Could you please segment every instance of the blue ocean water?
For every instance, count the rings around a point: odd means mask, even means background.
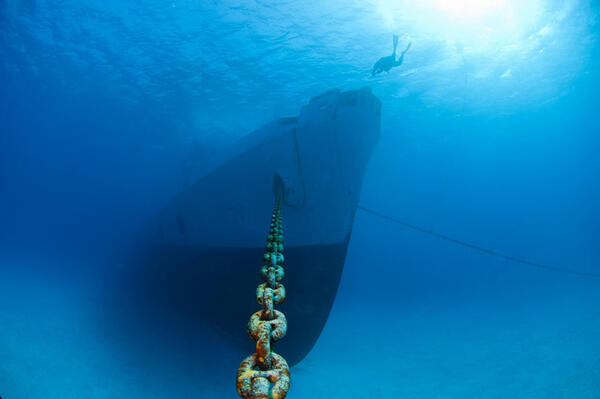
[[[0,369],[1,398],[235,397],[235,368],[247,353],[238,353],[219,331],[204,325],[184,340],[174,339],[159,322],[153,331],[120,331],[118,318],[110,318],[128,293],[115,293],[117,301],[105,301],[112,292],[111,277],[128,267],[124,257],[162,206],[200,171],[214,165],[233,143],[272,118],[293,115],[312,97],[335,87],[348,91],[368,86],[382,102],[381,139],[368,165],[359,204],[425,230],[421,232],[358,209],[340,287],[328,321],[312,352],[292,370],[291,398],[452,398],[467,397],[600,398],[600,281],[600,215],[600,127],[597,91],[600,86],[599,7],[594,1],[429,0],[311,1],[82,1],[0,0]],[[393,34],[399,35],[399,52],[412,42],[401,66],[371,77],[376,59],[391,54]],[[442,239],[437,234],[534,263],[574,271],[565,273],[516,262]]]

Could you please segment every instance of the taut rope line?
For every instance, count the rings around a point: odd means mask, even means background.
[[[600,278],[600,273],[584,272],[563,268],[557,267],[536,262],[520,258],[489,249],[464,241],[453,238],[400,220],[365,207],[360,205],[357,208],[371,214],[390,221],[416,231],[468,248],[513,262],[522,264],[550,271],[580,276]]]

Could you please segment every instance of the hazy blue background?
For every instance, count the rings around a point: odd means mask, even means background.
[[[74,322],[93,313],[82,298],[103,290],[98,276],[134,243],[155,211],[229,144],[273,117],[294,115],[309,98],[331,88],[354,89],[368,85],[383,103],[381,140],[366,175],[360,204],[425,228],[515,256],[575,270],[600,273],[600,124],[598,113],[600,79],[599,6],[592,1],[429,0],[315,1],[73,1],[0,0],[0,233],[2,294],[0,298],[0,394],[4,397],[113,397],[124,394],[148,398],[214,392],[189,366],[189,380],[170,369],[170,382],[160,383],[161,368],[123,383],[100,374],[113,367],[94,324]],[[397,321],[394,347],[379,349],[390,358],[412,358],[408,348],[421,348],[410,337],[423,337],[422,352],[412,352],[413,363],[404,381],[373,383],[383,397],[507,397],[527,396],[597,398],[600,394],[600,280],[544,272],[454,246],[358,211],[342,284],[331,318],[337,316],[301,370],[328,364],[326,353],[338,354],[353,344],[339,337],[356,337],[345,314],[354,310],[383,309]],[[373,78],[369,74],[374,61],[391,52],[393,33],[400,35],[399,49],[413,42],[401,67]],[[317,397],[323,390],[307,391],[299,371],[296,397]],[[62,318],[47,318],[70,305],[78,308]],[[424,355],[432,346],[448,356],[443,359]],[[116,361],[122,366],[137,371],[138,360]],[[492,347],[508,355],[499,357],[483,349]],[[94,276],[72,283],[72,275],[88,275]],[[446,331],[447,342],[432,334]],[[492,334],[516,334],[504,340]],[[223,376],[219,387],[232,383]]]

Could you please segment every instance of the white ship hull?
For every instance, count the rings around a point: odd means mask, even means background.
[[[273,182],[282,179],[284,186],[284,204],[282,209],[285,235],[285,285],[289,296],[280,308],[288,318],[288,334],[275,349],[293,364],[302,359],[314,344],[328,317],[339,283],[366,167],[378,139],[380,127],[380,101],[366,88],[358,91],[342,92],[334,90],[314,98],[303,108],[299,117],[280,119],[264,126],[246,137],[235,147],[229,160],[206,175],[174,198],[161,213],[157,225],[156,240],[146,255],[146,273],[144,289],[149,297],[161,297],[159,307],[173,309],[189,318],[203,318],[245,347],[250,347],[244,328],[250,315],[258,309],[253,292],[260,280],[258,276],[274,199]]]

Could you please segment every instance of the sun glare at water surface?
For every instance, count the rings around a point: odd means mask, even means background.
[[[401,26],[412,26],[413,31],[421,32],[450,40],[459,40],[466,45],[479,46],[490,43],[507,44],[527,36],[532,32],[540,29],[539,25],[543,24],[544,4],[539,0],[524,1],[506,0],[427,0],[416,2],[408,1],[376,0],[376,6],[382,18],[390,29],[395,29]]]

